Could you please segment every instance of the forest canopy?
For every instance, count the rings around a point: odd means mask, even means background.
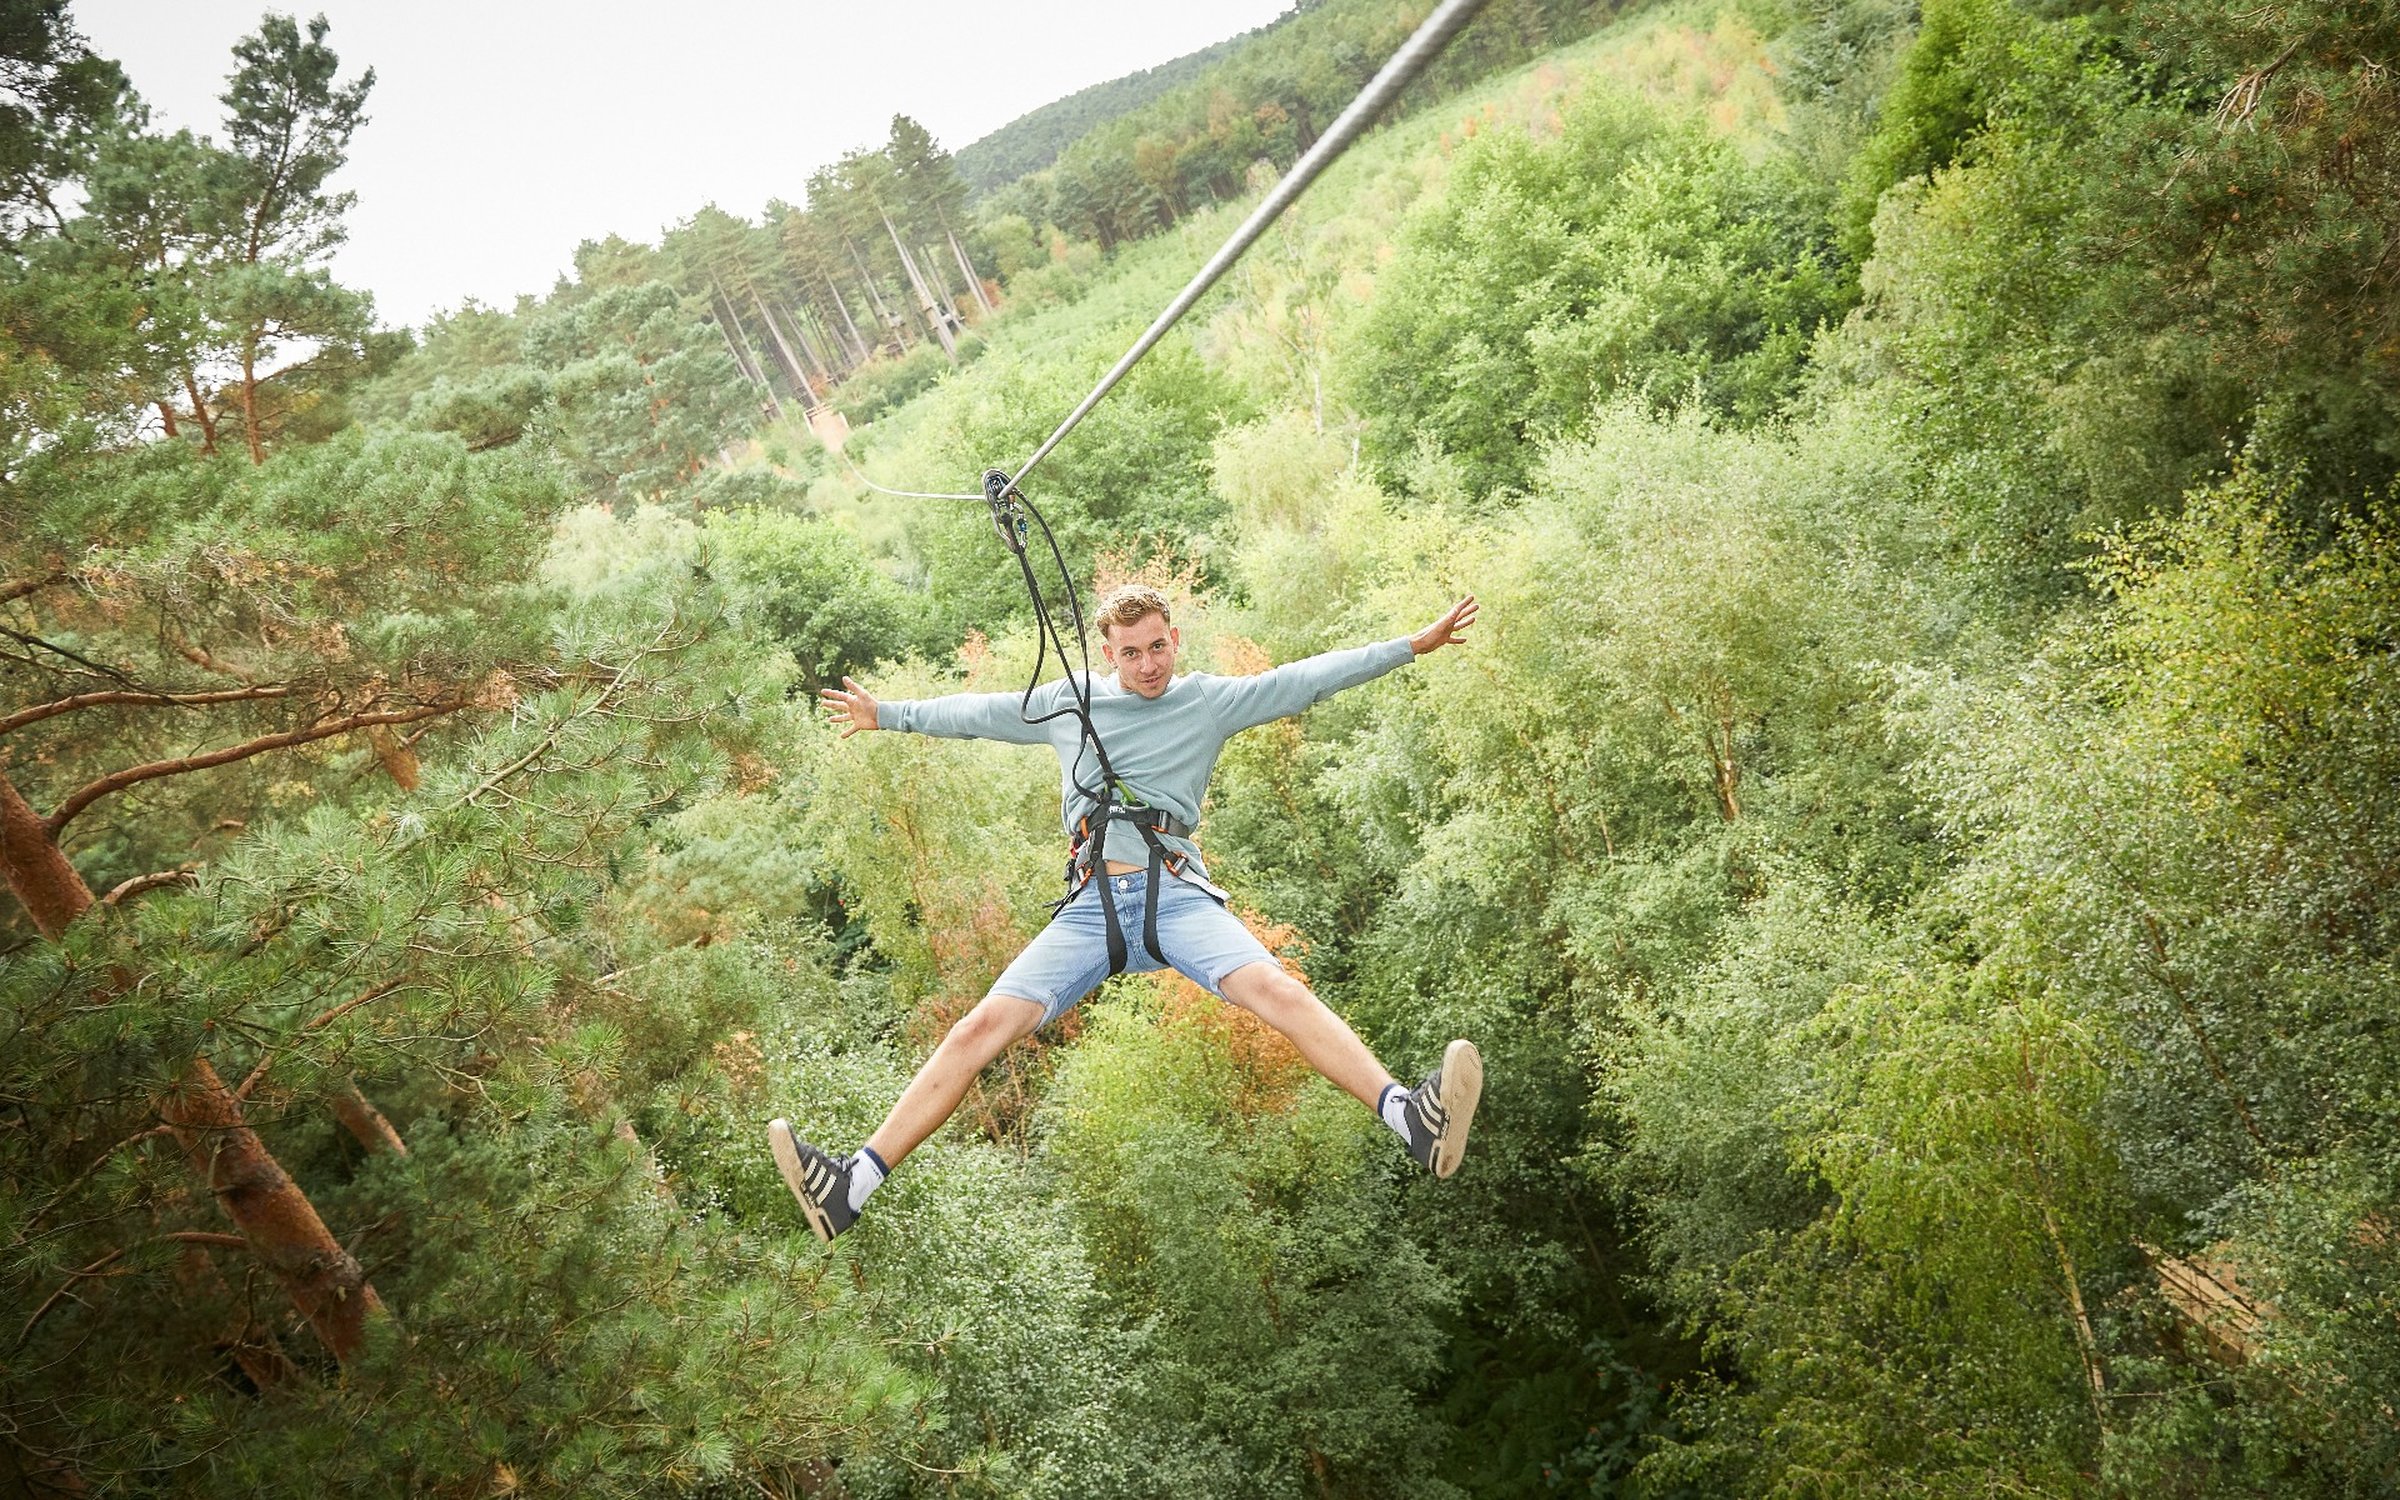
[[[1216,50],[991,190],[901,114],[752,219],[706,204],[650,242],[588,239],[548,291],[395,330],[331,270],[377,76],[324,21],[269,15],[235,49],[216,127],[166,132],[61,0],[0,0],[0,1460],[0,1487],[26,1494],[1028,1496],[2386,1496],[2400,1472],[2400,108],[2391,4],[1801,0],[1619,7],[1499,0],[1392,118],[1356,146],[1031,481],[1077,580],[1164,590],[1194,669],[1237,673],[1410,630],[1472,590],[1477,638],[1228,745],[1200,837],[1243,919],[1407,1077],[1472,1036],[1491,1079],[1464,1168],[1435,1182],[1269,1029],[1173,975],[1127,975],[999,1062],[830,1250],[809,1234],[764,1147],[768,1117],[848,1145],[1046,917],[1063,850],[1039,751],[828,730],[810,700],[847,675],[892,699],[1020,688],[1037,663],[1033,608],[984,511],[868,489],[956,490],[1032,449],[1428,7],[1327,0]]]

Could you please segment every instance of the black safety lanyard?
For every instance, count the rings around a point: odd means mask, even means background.
[[[1124,971],[1130,951],[1106,881],[1106,836],[1111,822],[1124,822],[1139,829],[1149,851],[1143,930],[1144,949],[1163,966],[1166,962],[1158,937],[1160,887],[1171,863],[1160,832],[1172,814],[1139,802],[1113,766],[1091,716],[1092,686],[1087,630],[1073,578],[1047,520],[1003,470],[987,470],[982,481],[996,530],[1018,563],[1033,606],[1037,635],[1037,658],[1020,700],[1020,719],[1038,725],[1071,714],[1077,720],[1082,741],[1090,747],[1099,770],[1098,785],[1077,782],[1076,790],[1091,808],[1080,818],[1081,839],[1070,852],[1067,894],[1051,907],[1054,915],[1074,899],[1086,883],[1097,880],[1107,940],[1110,976]],[[1083,669],[1079,678],[1050,612],[1026,547],[1027,517],[1040,528],[1061,580]],[[1069,703],[1044,715],[1032,715],[1029,704],[1048,652],[1055,648],[1069,684]]]

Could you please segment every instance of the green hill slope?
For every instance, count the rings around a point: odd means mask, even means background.
[[[1273,29],[1272,25],[1230,38],[1156,66],[1096,84],[1035,109],[956,151],[954,160],[976,198],[1048,166],[1076,140],[1196,78],[1250,39]]]

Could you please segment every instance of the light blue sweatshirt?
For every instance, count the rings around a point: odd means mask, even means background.
[[[1300,712],[1335,692],[1367,682],[1413,659],[1414,649],[1405,637],[1356,648],[1327,652],[1250,676],[1180,675],[1154,700],[1123,689],[1115,676],[1093,679],[1091,717],[1115,770],[1136,796],[1196,828],[1210,775],[1226,740],[1242,730]],[[1072,712],[1038,725],[1025,721],[1066,708],[1072,697],[1068,678],[1038,685],[1022,713],[1018,692],[962,694],[879,704],[880,728],[950,738],[981,738],[1021,744],[1050,744],[1062,766],[1062,822],[1070,838],[1084,807],[1077,782],[1097,783],[1098,770]],[[1138,829],[1112,822],[1104,855],[1109,860],[1146,866],[1149,851]],[[1169,847],[1197,856],[1191,840],[1163,836]]]

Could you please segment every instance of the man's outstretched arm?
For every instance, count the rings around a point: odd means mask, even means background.
[[[936,699],[879,702],[852,678],[843,677],[844,689],[821,689],[820,700],[832,722],[843,725],[841,739],[861,731],[892,730],[952,738],[981,738],[1023,744],[1047,743],[1045,726],[1024,722],[1020,693],[959,693]],[[1046,711],[1053,684],[1046,684],[1034,694],[1032,708],[1035,713]]]
[[[1464,644],[1464,632],[1473,624],[1479,604],[1471,594],[1457,603],[1439,619],[1416,634],[1370,645],[1320,654],[1249,677],[1217,680],[1217,713],[1228,733],[1300,712],[1333,693],[1362,684],[1417,657],[1451,644]]]

